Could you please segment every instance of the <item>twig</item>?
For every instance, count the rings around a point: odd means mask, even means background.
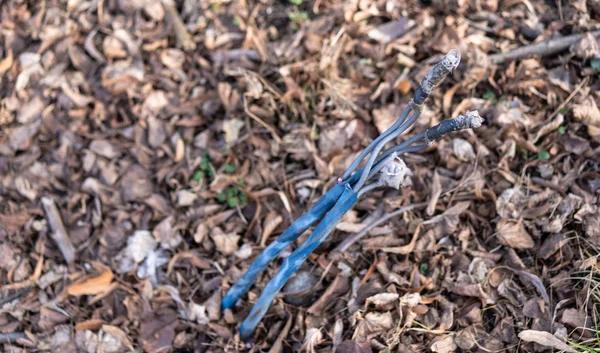
[[[67,263],[70,264],[75,260],[75,249],[65,228],[61,218],[60,213],[54,201],[51,197],[42,197],[42,203],[51,231],[51,237],[56,243]]]
[[[546,56],[558,53],[566,49],[570,46],[580,41],[584,35],[590,33],[595,37],[600,36],[600,31],[595,31],[593,32],[581,33],[554,39],[551,39],[530,45],[518,48],[507,53],[500,53],[489,56],[490,61],[494,64],[501,64],[507,61],[524,58],[533,55],[542,56]]]
[[[177,44],[186,51],[192,51],[196,49],[196,45],[191,36],[185,27],[183,22],[172,1],[173,0],[161,0],[166,13],[168,20],[171,24],[175,33]]]
[[[33,287],[32,286],[28,286],[26,287],[18,289],[16,292],[0,298],[0,306],[13,301],[14,300],[31,291]]]
[[[275,129],[264,121],[259,117],[254,114],[249,110],[247,101],[246,96],[243,97],[244,109],[246,113],[246,114],[265,128],[270,132],[274,139],[278,144],[282,144],[282,140]]]
[[[406,212],[425,207],[427,206],[428,202],[422,202],[403,207],[390,213],[385,214],[381,218],[377,219],[363,228],[360,232],[358,232],[347,238],[341,243],[329,254],[329,258],[333,260],[346,250],[356,242],[360,240],[367,235],[370,230],[376,227],[390,219]]]
[[[18,341],[18,340],[27,339],[28,337],[25,333],[21,332],[14,332],[10,333],[0,333],[0,343],[14,343]]]
[[[589,77],[585,77],[582,81],[571,93],[555,110],[548,118],[548,120],[550,120],[556,116],[573,98],[589,80]]]

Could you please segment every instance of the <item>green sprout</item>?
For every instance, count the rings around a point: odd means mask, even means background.
[[[491,91],[488,91],[484,93],[482,97],[483,97],[483,99],[492,101],[496,99],[496,97],[495,93]]]
[[[549,160],[551,156],[549,152],[545,151],[542,151],[538,153],[538,158],[540,161],[544,161]]]

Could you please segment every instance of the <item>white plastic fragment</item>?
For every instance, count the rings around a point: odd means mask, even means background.
[[[410,178],[412,175],[411,171],[406,165],[402,159],[398,157],[396,153],[394,152],[390,161],[381,169],[379,181],[382,185],[392,187],[396,189],[400,189],[402,187],[407,187],[412,185],[412,182]]]

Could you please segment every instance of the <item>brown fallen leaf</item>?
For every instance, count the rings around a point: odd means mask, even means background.
[[[517,249],[528,249],[533,248],[534,242],[529,233],[525,230],[522,219],[518,221],[507,219],[501,219],[496,226],[496,230],[498,234],[498,239],[501,244]]]
[[[100,329],[105,323],[105,321],[101,319],[91,319],[76,324],[75,326],[75,330],[79,331],[94,330]]]
[[[219,228],[215,228],[210,234],[212,239],[216,246],[217,250],[223,254],[228,255],[234,254],[238,249],[238,242],[241,237],[234,233],[223,233]]]
[[[434,214],[436,205],[437,205],[442,190],[441,186],[440,177],[436,169],[434,172],[431,189],[431,193],[430,200],[426,209],[426,212],[428,216],[432,216]]]
[[[74,296],[89,295],[93,295],[101,293],[107,289],[110,285],[114,277],[113,271],[108,270],[103,273],[99,276],[88,279],[82,282],[70,285],[67,289],[67,294]]]
[[[261,244],[260,242],[261,247],[264,247],[268,238],[283,221],[283,218],[279,215],[273,212],[267,214],[263,223],[263,232],[261,238]]]
[[[385,252],[404,255],[408,254],[412,252],[415,246],[417,240],[419,236],[422,223],[420,223],[417,227],[409,244],[403,246],[395,247],[387,247],[381,248],[378,250]]]
[[[323,294],[307,311],[309,314],[317,315],[322,312],[333,300],[346,293],[347,293],[350,287],[350,280],[346,277],[338,275]]]
[[[115,326],[109,325],[102,325],[102,330],[120,341],[122,345],[128,348],[131,352],[135,352],[133,346],[126,333],[119,328]]]
[[[449,233],[453,233],[456,229],[458,225],[460,215],[468,209],[470,205],[470,201],[463,201],[456,204],[448,209],[440,215],[434,217],[422,223],[425,225],[434,224],[439,224],[444,232]]]
[[[549,332],[532,330],[524,330],[518,334],[518,337],[524,341],[529,342],[534,342],[546,347],[550,347],[559,350],[567,352],[577,352],[576,350],[550,333]]]
[[[166,310],[161,312],[153,312],[147,313],[140,318],[140,328],[139,337],[144,349],[148,353],[163,353],[169,350],[175,336],[175,329],[178,325],[177,314],[171,310]]]
[[[432,352],[445,353],[454,352],[458,347],[454,341],[454,338],[451,336],[446,336],[444,337],[436,340],[431,344],[430,348]]]

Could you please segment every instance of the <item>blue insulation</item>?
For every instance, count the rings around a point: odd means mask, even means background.
[[[278,238],[267,246],[254,262],[236,283],[231,287],[222,301],[221,305],[223,310],[232,308],[241,296],[245,294],[256,280],[258,276],[279,253],[294,241],[307,229],[320,219],[334,206],[344,190],[346,184],[356,182],[359,178],[362,170],[359,170],[345,182],[338,183],[319,199],[312,208],[301,216]]]
[[[280,291],[288,279],[294,274],[307,258],[328,236],[342,217],[358,201],[358,195],[348,186],[344,184],[338,184],[343,186],[343,192],[331,210],[325,216],[315,229],[308,239],[287,258],[284,261],[281,267],[277,273],[264,289],[249,315],[244,321],[240,328],[240,333],[243,340],[248,340],[253,334],[256,327],[267,311],[276,294]]]

